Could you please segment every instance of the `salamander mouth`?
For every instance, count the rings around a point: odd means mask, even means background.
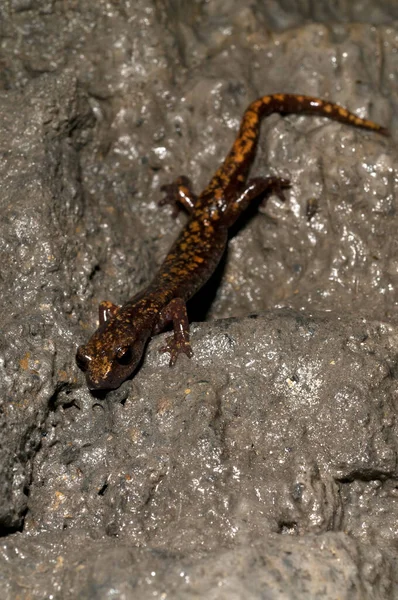
[[[108,391],[116,389],[120,386],[123,380],[121,381],[111,377],[106,379],[98,380],[91,378],[89,373],[86,373],[86,378],[87,386],[90,391]]]

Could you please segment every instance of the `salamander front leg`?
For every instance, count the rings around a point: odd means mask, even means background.
[[[263,194],[269,195],[272,193],[276,194],[281,201],[285,201],[283,190],[290,188],[290,181],[279,177],[268,177],[266,178],[258,177],[249,180],[243,192],[231,202],[228,203],[225,215],[225,221],[228,227],[232,225],[240,215],[247,208],[251,201]]]
[[[168,323],[173,322],[174,335],[167,338],[165,346],[160,349],[160,352],[170,352],[170,366],[174,366],[179,353],[184,353],[190,358],[194,355],[189,340],[189,324],[185,302],[180,298],[174,298],[160,313],[160,318],[154,333],[161,331]]]
[[[190,214],[192,213],[197,199],[196,195],[192,190],[192,185],[190,179],[184,176],[179,176],[173,183],[162,185],[160,189],[165,192],[165,196],[159,201],[159,205],[162,206],[168,204],[173,205],[173,217],[177,216],[180,209],[180,204]]]

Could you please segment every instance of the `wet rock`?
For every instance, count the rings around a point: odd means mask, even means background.
[[[159,351],[163,337],[152,339],[138,374],[109,395],[90,395],[74,362],[75,348],[94,330],[100,300],[122,302],[149,282],[186,218],[158,208],[160,186],[185,173],[201,191],[230,147],[245,106],[258,95],[280,91],[321,95],[339,102],[361,115],[393,127],[395,54],[394,8],[387,2],[342,2],[332,15],[329,3],[319,2],[311,15],[296,4],[255,2],[248,6],[220,2],[187,4],[139,2],[36,3],[15,1],[3,5],[0,85],[1,269],[0,520],[3,535],[0,575],[4,598],[176,597],[237,598],[396,598],[397,374],[397,270],[394,146],[391,140],[318,118],[272,116],[264,123],[253,175],[280,175],[293,182],[284,204],[272,197],[265,207],[254,206],[232,232],[228,252],[214,278],[189,305],[191,320],[219,319],[192,326],[193,358],[180,357],[173,370]]]

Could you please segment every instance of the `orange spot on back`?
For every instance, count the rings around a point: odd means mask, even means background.
[[[190,230],[196,232],[200,230],[200,225],[198,221],[197,220],[193,220],[190,224]]]

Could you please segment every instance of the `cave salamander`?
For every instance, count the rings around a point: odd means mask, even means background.
[[[261,177],[247,178],[254,158],[262,119],[272,113],[289,114],[303,113],[322,116],[387,135],[387,130],[373,122],[359,117],[340,106],[318,98],[301,95],[283,94],[265,95],[251,103],[243,114],[238,134],[227,156],[199,197],[195,195],[187,178],[181,176],[173,183],[162,187],[165,196],[160,203],[178,203],[190,214],[189,219],[169,251],[155,276],[150,284],[120,307],[110,302],[102,302],[99,307],[99,326],[87,343],[78,348],[76,358],[79,368],[85,373],[88,386],[91,390],[104,390],[115,389],[133,373],[140,362],[149,338],[161,331],[170,323],[173,327],[173,335],[167,339],[165,345],[161,350],[170,354],[170,365],[174,364],[179,353],[184,353],[190,358],[193,354],[189,338],[189,325],[186,308],[186,303],[211,276],[220,260],[226,247],[228,231],[252,200],[273,192],[283,199],[283,190],[289,187],[289,181],[276,177]]]

